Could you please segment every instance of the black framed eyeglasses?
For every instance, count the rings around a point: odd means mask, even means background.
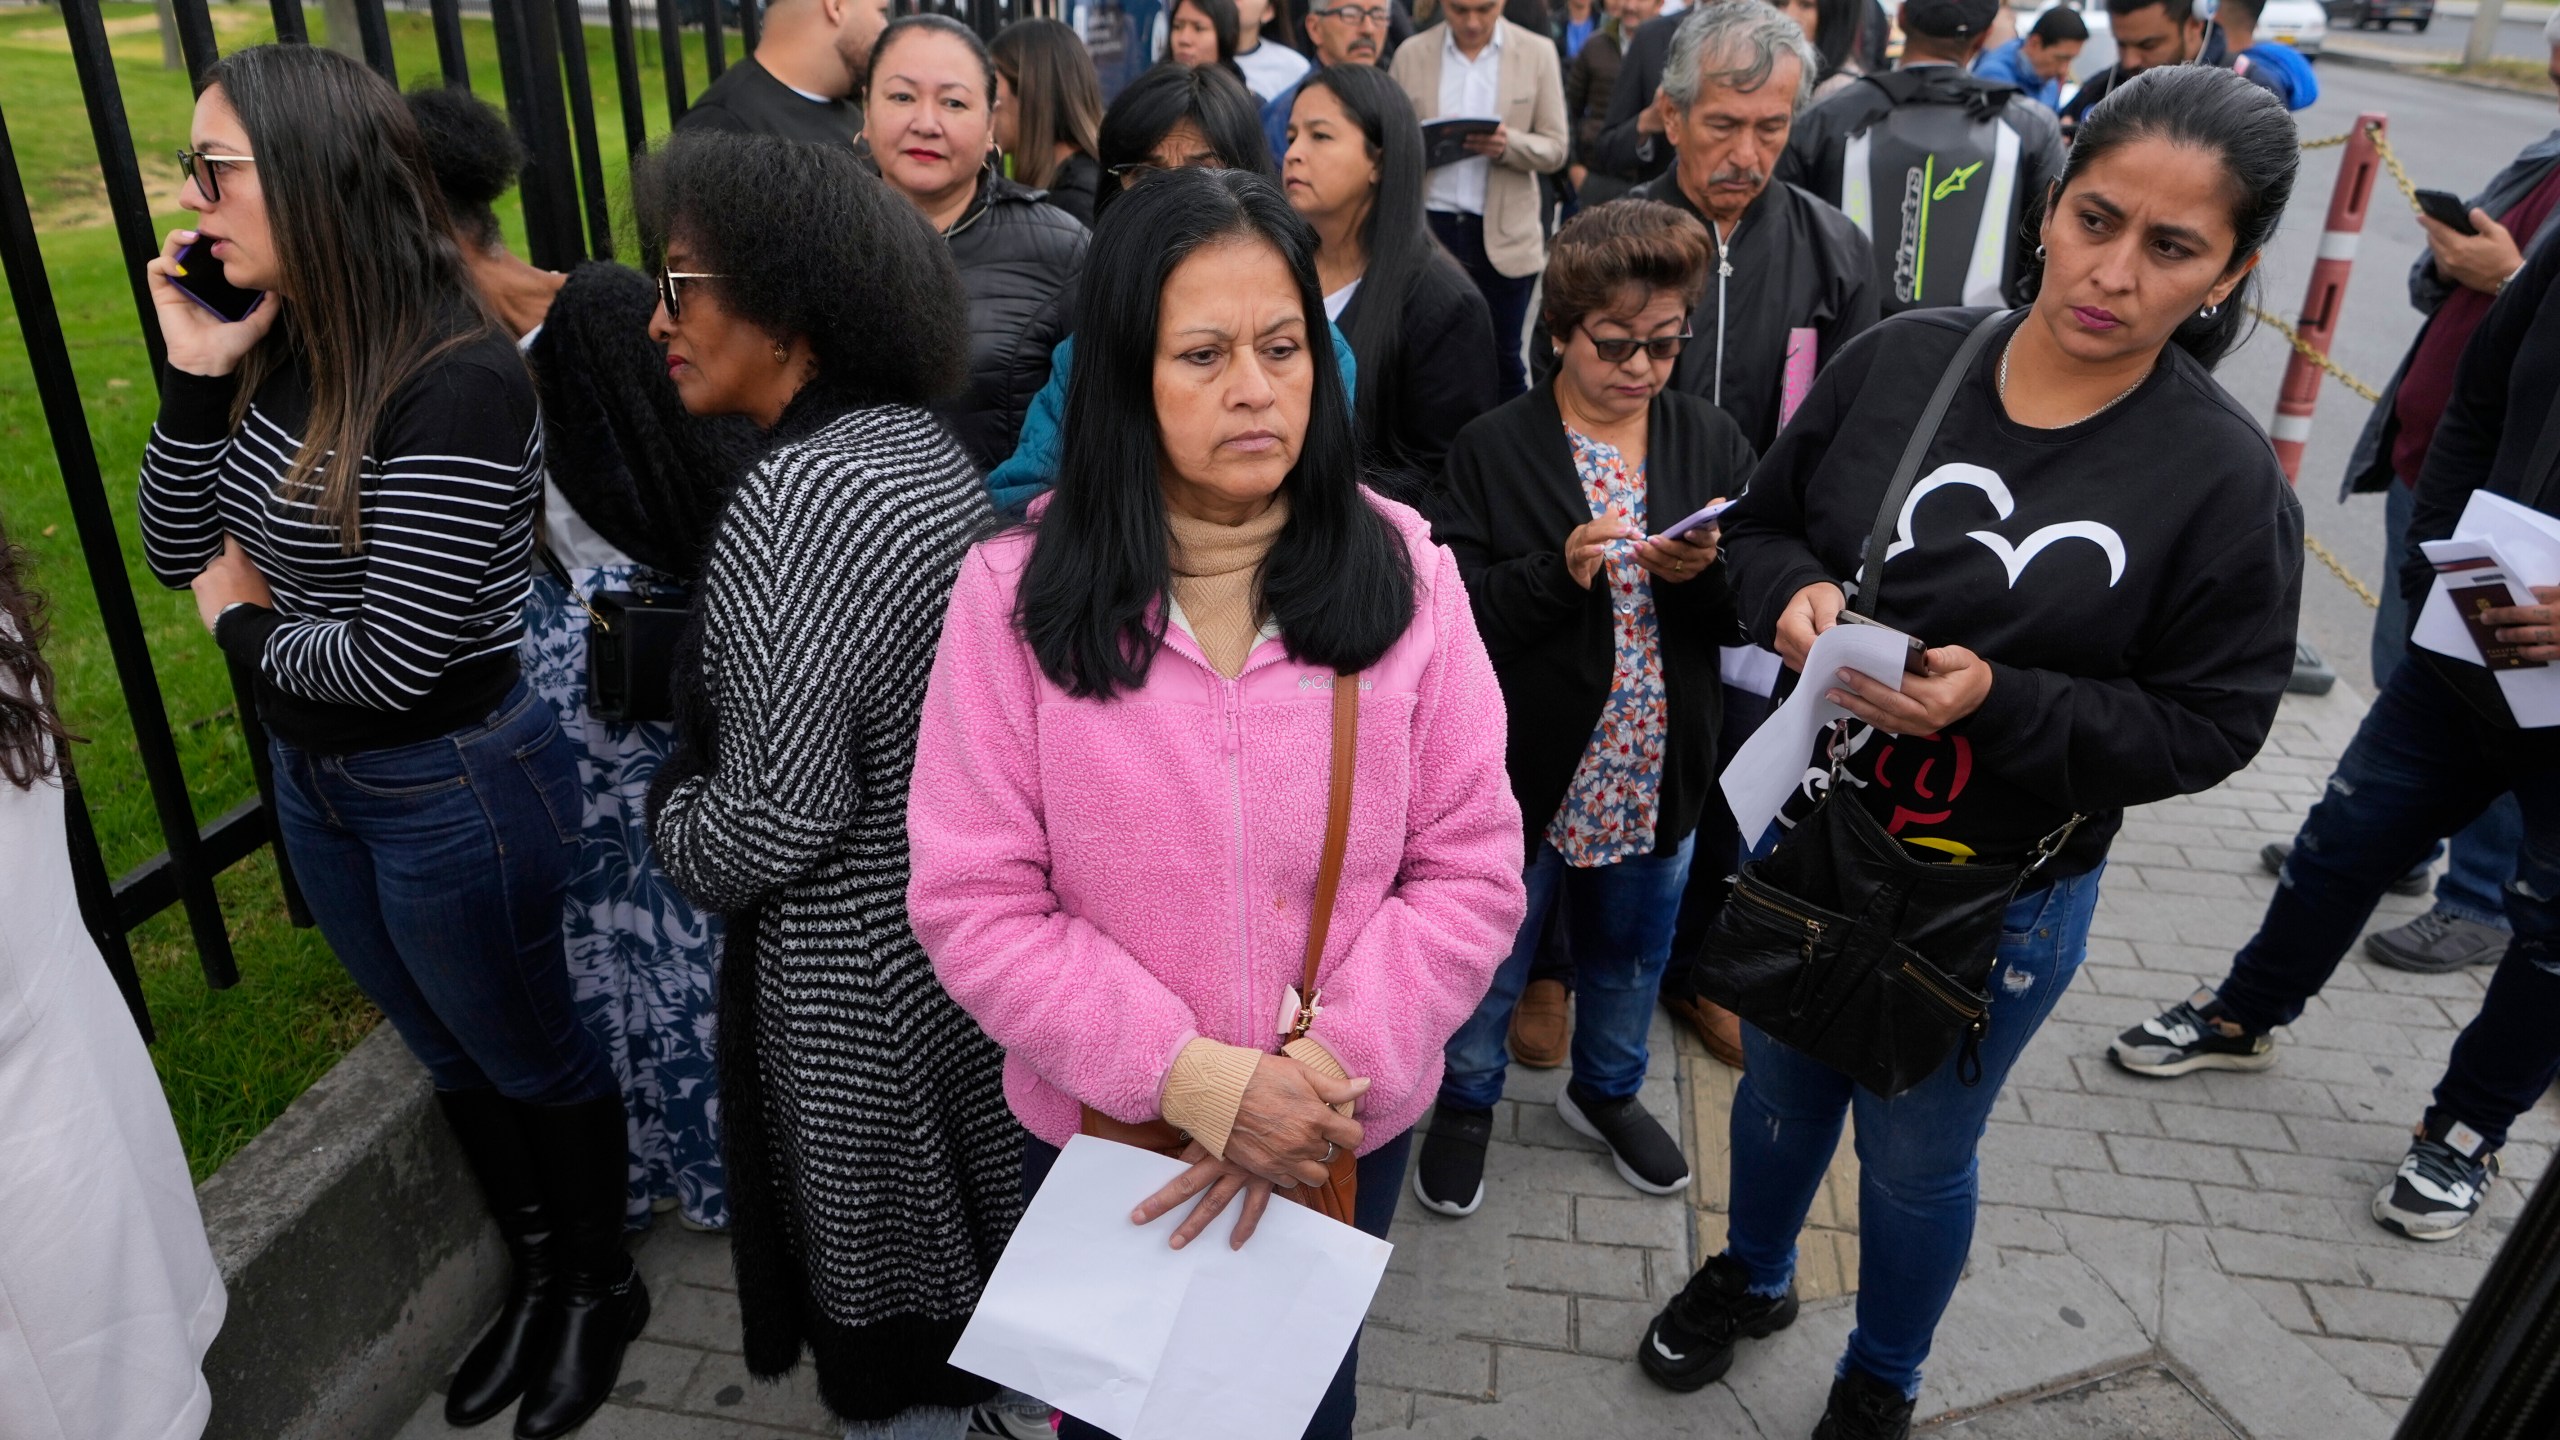
[[[210,204],[221,199],[219,178],[222,167],[235,164],[246,165],[255,163],[254,157],[214,154],[182,148],[174,153],[183,173],[194,181],[203,197]]]
[[[1669,361],[1677,358],[1686,342],[1694,337],[1694,332],[1684,330],[1678,334],[1647,339],[1623,338],[1603,338],[1591,333],[1585,325],[1581,332],[1589,339],[1600,358],[1611,364],[1624,364],[1641,349],[1654,361]]]
[[[1385,25],[1391,21],[1391,9],[1386,6],[1338,6],[1330,8],[1310,9],[1310,17],[1329,17],[1353,24],[1374,23]]]
[[[723,275],[707,272],[683,272],[662,269],[657,276],[658,295],[670,321],[680,320],[681,316],[680,282],[727,278]]]

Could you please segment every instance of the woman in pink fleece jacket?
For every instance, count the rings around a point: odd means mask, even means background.
[[[1241,173],[1185,169],[1147,180],[1116,203],[1095,236],[1083,279],[1060,484],[1033,524],[977,546],[957,581],[925,705],[909,808],[911,921],[948,993],[1007,1051],[1005,1092],[1028,1130],[1025,1189],[1034,1190],[1087,1108],[1120,1123],[1168,1121],[1189,1136],[1192,1170],[1139,1207],[1147,1220],[1203,1194],[1173,1242],[1183,1244],[1241,1196],[1230,1243],[1243,1244],[1275,1185],[1320,1184],[1335,1146],[1360,1153],[1357,1224],[1383,1236],[1398,1198],[1409,1130],[1436,1092],[1443,1045],[1483,995],[1524,909],[1520,817],[1503,769],[1503,705],[1452,559],[1413,512],[1360,489],[1346,396],[1306,343],[1320,310],[1311,233],[1267,180]],[[1319,974],[1321,1012],[1308,1035],[1276,1053],[1286,994],[1299,980],[1327,815],[1332,689],[1339,672],[1362,687],[1349,841]],[[1306,1433],[1349,1436],[1356,1346]]]

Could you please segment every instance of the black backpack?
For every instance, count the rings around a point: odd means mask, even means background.
[[[2002,306],[2025,197],[2018,182],[2024,147],[2019,133],[2003,119],[2007,104],[2018,92],[2004,85],[1968,88],[1961,103],[1912,103],[1928,70],[1864,77],[1894,98],[1894,107],[1846,140],[1842,163],[1840,207],[1871,239],[1884,314],[1925,307]]]

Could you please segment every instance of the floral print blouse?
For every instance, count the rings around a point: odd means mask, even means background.
[[[1632,541],[1610,544],[1597,581],[1607,585],[1612,608],[1614,656],[1611,686],[1589,743],[1544,837],[1569,865],[1589,869],[1653,852],[1667,729],[1667,707],[1658,618],[1647,573],[1634,557]],[[1594,519],[1615,517],[1643,532],[1647,526],[1642,465],[1631,473],[1617,448],[1568,429],[1574,463]]]

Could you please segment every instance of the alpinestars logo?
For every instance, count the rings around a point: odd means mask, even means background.
[[[1907,304],[1919,303],[1927,249],[1927,225],[1930,207],[1964,191],[1972,178],[1984,168],[1981,160],[1959,167],[1940,179],[1935,173],[1936,155],[1926,157],[1922,165],[1907,170],[1901,212],[1901,226],[1895,261],[1894,282],[1896,298]]]

